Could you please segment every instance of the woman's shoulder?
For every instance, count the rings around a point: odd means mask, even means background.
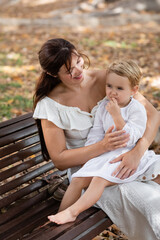
[[[91,77],[91,78],[95,78],[95,80],[99,79],[103,79],[106,78],[106,70],[104,69],[88,69],[90,70],[86,70],[87,75]]]
[[[103,95],[105,94],[105,90],[106,78],[106,70],[92,69],[90,70],[85,71],[88,73],[86,74],[88,81],[86,82],[90,82],[91,86],[96,87],[96,91],[100,91],[102,94]]]
[[[59,86],[58,86],[51,91],[47,96],[47,97],[60,104],[65,105],[69,105],[67,104],[68,100],[68,99],[70,95],[60,84]]]
[[[33,118],[38,119],[46,119],[51,122],[55,124],[58,127],[62,129],[69,130],[75,129],[80,130],[84,130],[90,128],[92,125],[92,121],[89,116],[89,113],[81,111],[78,107],[72,107],[64,105],[46,96],[46,97],[39,101],[34,111]]]

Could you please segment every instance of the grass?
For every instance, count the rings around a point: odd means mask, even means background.
[[[133,42],[129,44],[128,45],[125,41],[119,42],[112,40],[106,40],[108,41],[104,41],[104,45],[107,46],[115,48],[122,48],[126,49],[131,48],[136,48],[137,47],[137,43]]]
[[[13,65],[22,66],[23,64],[23,56],[19,53],[12,52],[7,54],[5,53],[7,52],[1,52],[0,55],[0,65],[2,66],[6,65],[10,65],[15,66]]]
[[[30,111],[32,108],[33,104],[32,100],[20,95],[19,95],[12,96],[6,95],[1,98],[0,99],[0,106],[1,112],[0,117],[0,121],[2,121],[4,117],[8,119],[12,118],[14,114],[22,113],[22,108],[24,112]],[[4,87],[5,89],[5,86]]]
[[[21,86],[22,85],[16,82],[12,82],[10,83],[0,84],[0,89],[3,93],[4,92],[12,88],[20,88]],[[8,77],[7,75],[6,78]]]

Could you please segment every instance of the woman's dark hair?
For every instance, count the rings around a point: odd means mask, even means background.
[[[70,71],[72,54],[76,54],[76,50],[75,46],[68,41],[64,39],[58,38],[54,39],[51,39],[44,43],[41,48],[38,54],[40,64],[42,69],[42,72],[37,82],[35,89],[35,93],[33,97],[33,105],[34,109],[39,101],[49,94],[61,81],[58,77],[58,73],[63,64],[64,65],[65,65],[68,71]],[[36,121],[38,128],[43,156],[45,160],[49,160],[49,155],[46,146],[43,135],[41,124],[41,120],[37,119]],[[89,60],[87,56],[83,54],[77,53],[79,55],[83,55]]]

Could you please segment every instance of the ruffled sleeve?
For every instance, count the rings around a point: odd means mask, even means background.
[[[62,129],[69,130],[77,129],[80,130],[84,130],[89,128],[92,127],[93,123],[93,119],[91,115],[91,114],[82,111],[77,107],[70,107],[63,105],[62,105],[48,97],[45,97],[37,103],[33,116],[36,119],[46,119],[50,121],[60,128]]]

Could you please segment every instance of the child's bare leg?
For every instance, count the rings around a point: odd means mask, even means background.
[[[80,213],[93,205],[98,201],[101,196],[103,192],[105,187],[108,186],[114,185],[114,183],[110,183],[110,182],[102,178],[98,177],[93,177],[91,182],[85,193],[71,206],[64,210],[65,211],[60,212],[52,217],[53,218],[49,218],[50,220],[59,224],[63,224],[65,223],[74,221],[79,214]]]
[[[65,193],[63,198],[58,212],[62,212],[65,209],[69,207],[79,199],[81,195],[82,189],[87,188],[90,183],[92,178],[89,177],[85,178],[81,177],[81,178],[76,177],[78,178],[73,178]],[[52,215],[47,217],[51,221],[53,221],[55,215]]]
[[[97,177],[93,177],[89,186],[85,192],[70,208],[75,214],[77,216],[82,212],[95,204],[100,198],[104,190],[104,188],[110,186],[115,185],[115,183],[110,182],[104,179],[105,178]]]
[[[74,203],[80,198],[82,190],[83,189],[87,187],[88,187],[89,184],[92,178],[88,177],[89,178],[78,177],[80,178],[77,177],[73,178],[65,193],[60,205],[59,211],[58,212],[62,211],[70,206]]]

